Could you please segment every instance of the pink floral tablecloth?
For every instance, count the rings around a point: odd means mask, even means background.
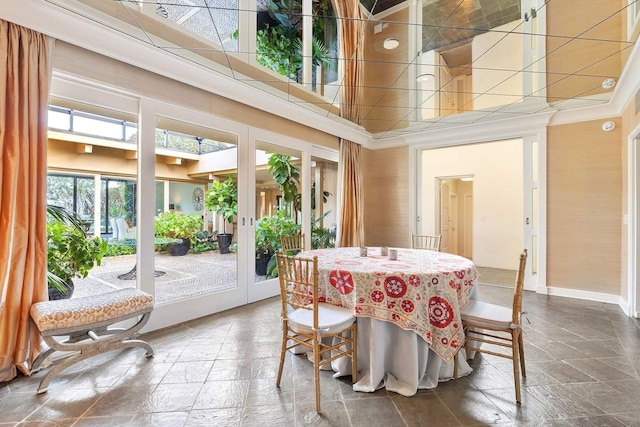
[[[459,310],[466,304],[479,274],[472,261],[456,255],[426,250],[397,249],[397,261],[381,255],[381,249],[369,247],[367,257],[361,257],[359,248],[320,249],[299,253],[301,257],[318,256],[320,300],[334,305],[352,308],[357,316],[369,317],[393,323],[403,329],[413,331],[424,339],[435,353],[448,363],[465,340]]]

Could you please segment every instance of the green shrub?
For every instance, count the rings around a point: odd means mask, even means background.
[[[48,250],[47,251],[48,271],[64,281],[74,278],[83,278],[87,277],[89,271],[96,265],[100,265],[105,252],[107,251],[107,241],[99,237],[90,238],[80,229],[72,225],[59,222],[48,222],[47,227]]]
[[[133,246],[127,245],[108,245],[106,252],[104,255],[106,257],[111,257],[115,256],[135,254],[137,249]]]
[[[159,237],[175,238],[180,239],[191,239],[196,232],[202,230],[203,226],[203,220],[201,216],[196,214],[184,215],[179,213],[169,212],[165,212],[156,217],[155,226],[155,235]]]

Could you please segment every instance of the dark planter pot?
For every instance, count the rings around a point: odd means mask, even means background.
[[[257,275],[264,276],[267,274],[267,270],[268,264],[273,254],[257,253],[256,257],[256,261],[255,270]]]
[[[172,243],[167,245],[168,252],[173,256],[183,256],[187,254],[190,248],[190,239],[183,239],[181,243]]]
[[[63,293],[56,288],[50,287],[48,289],[49,300],[55,300],[66,299],[70,298],[73,294],[74,290],[74,284],[72,279],[68,279],[65,283],[66,283],[67,292]]]
[[[218,244],[220,251],[221,254],[228,254],[230,253],[229,246],[230,248],[232,242],[233,234],[218,234],[217,237]]]

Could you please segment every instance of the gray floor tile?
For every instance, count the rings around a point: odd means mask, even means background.
[[[616,305],[538,295],[525,291],[525,308],[529,313],[524,325],[527,377],[522,379],[522,404],[516,404],[511,360],[480,354],[470,363],[475,370],[469,376],[439,384],[435,389],[419,391],[415,396],[405,397],[380,389],[373,393],[353,392],[351,377],[333,378],[332,372],[321,371],[322,415],[316,414],[313,367],[304,355],[287,354],[280,389],[275,386],[280,353],[280,304],[278,298],[238,308],[144,335],[154,348],[155,357],[147,359],[139,349],[111,352],[75,365],[62,373],[51,383],[48,394],[36,395],[35,390],[46,369],[30,377],[21,377],[0,386],[0,426],[93,426],[112,425],[225,426],[317,425],[347,427],[388,425],[393,426],[448,426],[498,424],[505,426],[640,426],[640,327],[638,321],[626,317]],[[510,287],[480,286],[480,295],[487,301],[509,305],[512,295]],[[506,273],[485,271],[483,280],[490,281],[493,272],[497,281],[514,282]]]

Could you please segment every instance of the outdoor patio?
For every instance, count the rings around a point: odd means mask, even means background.
[[[190,298],[234,288],[237,283],[237,257],[235,253],[221,254],[217,250],[204,253],[196,254],[190,253],[184,256],[173,257],[167,253],[157,253],[155,259],[155,269],[167,273],[155,278],[156,288],[156,301],[158,305],[181,299]],[[74,279],[75,286],[74,297],[93,295],[115,289],[136,286],[136,280],[128,280],[118,279],[119,275],[129,272],[136,263],[136,254],[103,258],[102,265],[92,269],[86,279]],[[265,280],[264,276],[256,276],[256,281]]]

